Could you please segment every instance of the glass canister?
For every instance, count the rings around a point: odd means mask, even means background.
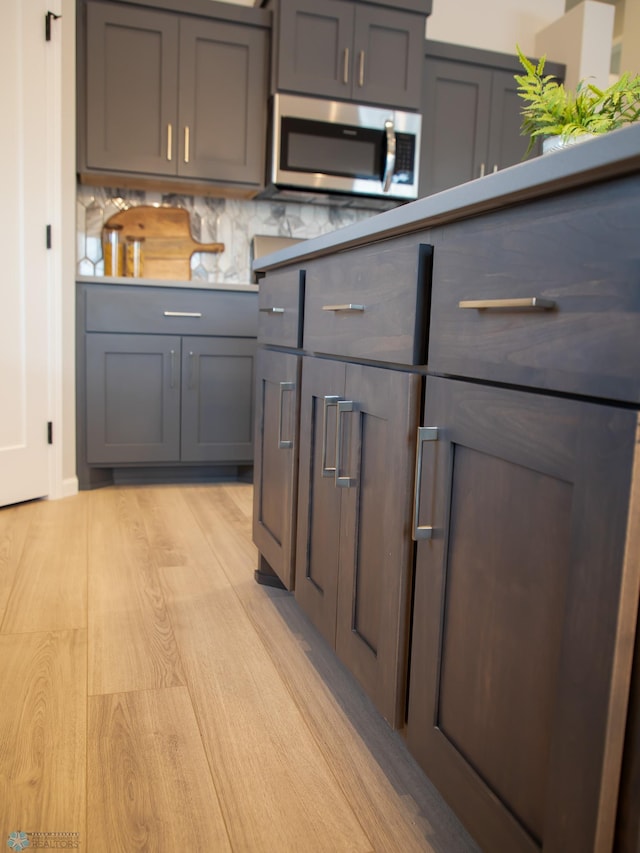
[[[124,246],[121,239],[122,225],[106,225],[103,230],[103,242],[104,276],[122,276],[124,273]]]
[[[126,243],[126,276],[133,277],[142,277],[144,264],[144,237],[127,236]]]

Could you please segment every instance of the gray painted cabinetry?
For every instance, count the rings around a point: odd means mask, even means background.
[[[421,71],[426,14],[402,9],[392,9],[366,3],[341,0],[271,0],[268,6],[276,11],[274,34],[274,76],[273,89],[401,108],[420,109]]]
[[[186,181],[211,181],[232,186],[259,187],[263,184],[266,122],[268,31],[263,27],[117,2],[86,2],[80,20],[86,24],[79,37],[79,173],[88,182],[105,173],[120,174],[131,181],[150,176]],[[213,15],[219,4],[209,3]]]
[[[91,469],[115,469],[156,465],[177,466],[250,466],[253,458],[253,397],[257,294],[184,290],[128,285],[120,286],[80,284],[78,295],[78,452],[82,486],[92,484]]]
[[[514,74],[522,70],[516,58],[501,54],[427,41],[423,75],[422,104],[423,123],[422,130],[420,195],[432,194],[518,163],[524,158],[529,139],[521,136],[521,102],[518,96]],[[564,67],[548,62],[545,71],[563,77]],[[540,154],[539,143],[530,156]]]

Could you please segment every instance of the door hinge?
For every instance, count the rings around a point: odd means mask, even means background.
[[[51,421],[50,420],[47,424],[47,443],[50,445],[54,444],[53,443],[53,425]]]
[[[52,246],[52,226],[47,224],[46,229],[46,248],[51,250]]]
[[[51,21],[61,18],[61,15],[56,14],[50,11],[48,11],[45,16],[45,37],[46,41],[51,41]]]

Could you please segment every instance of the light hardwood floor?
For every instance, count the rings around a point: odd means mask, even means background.
[[[267,853],[336,853],[342,851],[469,853],[476,848],[407,752],[400,735],[391,731],[299,610],[291,594],[255,584],[256,552],[251,542],[251,485],[225,483],[202,486],[112,487],[55,502],[38,502],[0,509],[0,847],[12,832],[49,833],[38,840],[77,842],[84,853],[263,851]]]

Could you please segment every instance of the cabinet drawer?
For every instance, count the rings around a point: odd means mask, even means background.
[[[398,239],[385,241],[309,262],[306,269],[304,330],[303,345],[308,351],[405,364],[418,364],[424,362],[430,292],[432,247],[421,243],[415,235]]]
[[[304,290],[304,272],[298,268],[270,271],[260,282],[259,298],[258,343],[297,348],[301,346],[301,336]]]
[[[85,313],[85,327],[87,332],[110,332],[191,335],[217,335],[247,337],[255,337],[257,333],[257,292],[201,291],[129,285],[88,285],[85,289],[84,309]]]
[[[640,362],[640,255],[637,224],[640,220],[640,180],[624,179],[628,190],[624,197],[622,183],[614,181],[580,192],[572,193],[444,227],[434,256],[429,369],[436,373],[523,385],[629,402],[640,402],[640,383],[637,366]],[[547,307],[520,307],[511,300],[532,300],[547,300]],[[510,300],[505,305],[489,303],[489,307],[472,307],[477,301]]]

